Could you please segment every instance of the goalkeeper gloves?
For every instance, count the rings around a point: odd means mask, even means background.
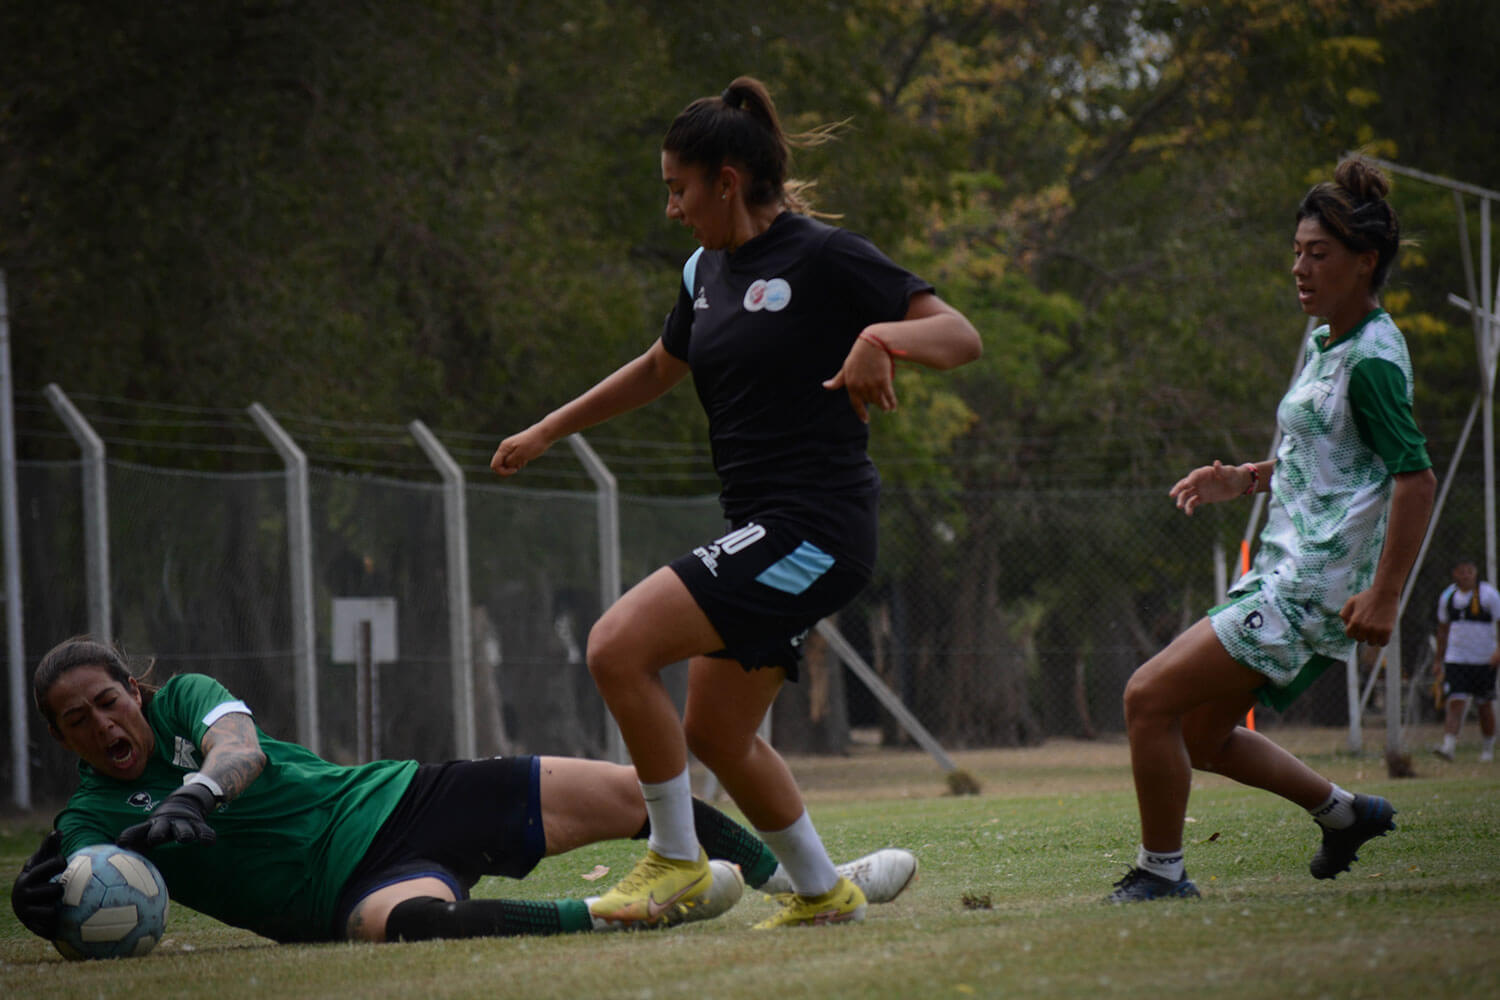
[[[56,939],[59,920],[58,906],[65,888],[53,879],[65,870],[66,864],[60,850],[62,834],[54,829],[44,840],[39,848],[25,863],[14,884],[11,895],[11,903],[16,916],[27,929],[48,940]]]
[[[208,823],[206,817],[216,804],[215,794],[202,784],[185,784],[168,795],[145,820],[122,831],[115,841],[120,847],[140,852],[169,843],[187,844],[194,843],[212,844],[216,839],[216,831]]]

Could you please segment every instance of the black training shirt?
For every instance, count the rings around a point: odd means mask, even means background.
[[[666,321],[661,340],[666,351],[690,365],[698,395],[708,417],[714,465],[722,483],[721,503],[731,522],[785,507],[818,507],[832,495],[869,496],[878,491],[879,478],[867,454],[868,426],[857,418],[845,390],[829,391],[821,383],[838,372],[859,333],[871,324],[903,319],[913,295],[933,289],[931,285],[892,262],[866,238],[796,213],[782,212],[764,232],[732,252],[702,250],[690,266],[693,294],[680,284],[678,302]]]

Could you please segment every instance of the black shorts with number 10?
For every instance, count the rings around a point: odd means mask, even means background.
[[[673,560],[670,564],[724,642],[724,648],[708,655],[738,661],[747,671],[767,667],[784,667],[788,681],[797,681],[802,642],[815,623],[849,603],[869,582],[872,571],[859,561],[828,551],[831,546],[810,541],[807,531],[793,519],[769,515],[745,519],[727,533]],[[874,517],[869,518],[868,532],[873,549]]]

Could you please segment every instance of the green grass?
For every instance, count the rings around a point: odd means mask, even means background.
[[[1342,785],[1387,795],[1399,808],[1397,833],[1368,844],[1353,871],[1330,883],[1312,880],[1305,867],[1318,839],[1312,821],[1290,804],[1211,776],[1200,776],[1190,806],[1188,865],[1204,899],[1113,908],[1100,902],[1133,855],[1138,833],[1124,745],[1053,742],[1042,748],[955,755],[984,787],[980,796],[949,797],[932,762],[919,754],[863,752],[852,758],[793,762],[830,851],[841,860],[890,843],[908,846],[922,858],[921,880],[892,905],[873,907],[864,925],[762,934],[748,929],[772,904],[752,893],[720,920],[663,932],[388,945],[277,946],[177,907],[164,942],[146,959],[70,964],[18,926],[7,906],[0,918],[0,993],[7,997],[169,997],[471,996],[543,998],[786,997],[1164,997],[1449,997],[1489,995],[1500,975],[1493,939],[1500,897],[1500,767],[1418,761],[1417,779],[1388,780],[1382,760],[1337,753],[1340,733],[1286,734],[1285,742]],[[614,842],[549,860],[525,883],[486,879],[478,894],[538,898],[595,894],[601,885],[581,877],[597,864],[626,871],[640,845]],[[14,872],[36,843],[48,818],[27,815],[0,821],[0,870]]]

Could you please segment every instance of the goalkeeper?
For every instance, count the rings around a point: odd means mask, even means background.
[[[53,736],[80,758],[79,783],[40,849],[27,863],[15,884],[11,903],[23,925],[45,938],[55,937],[61,885],[51,882],[69,854],[86,845],[109,842],[150,855],[177,901],[222,921],[282,942],[348,940],[383,941],[562,933],[615,927],[593,917],[589,898],[542,901],[468,898],[480,875],[526,876],[542,858],[598,841],[648,835],[646,812],[634,771],[626,766],[575,758],[523,756],[431,764],[387,760],[351,767],[328,763],[298,744],[273,739],[257,729],[248,707],[215,680],[195,673],[173,677],[157,689],[136,679],[113,647],[81,637],[66,641],[47,653],[33,676],[33,697]],[[718,916],[739,900],[744,881],[770,892],[791,887],[766,845],[707,803],[694,801],[696,832],[714,861],[712,890],[693,906],[663,902],[664,925]],[[883,850],[844,867],[874,901],[894,898],[914,876],[917,860],[906,851]]]

